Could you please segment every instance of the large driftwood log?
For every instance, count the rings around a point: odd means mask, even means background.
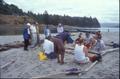
[[[1,45],[0,46],[0,51],[4,51],[8,50],[12,48],[19,48],[24,46],[23,42],[16,42],[14,43],[7,44]]]

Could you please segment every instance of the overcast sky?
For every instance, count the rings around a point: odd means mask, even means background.
[[[46,10],[47,10],[49,14],[67,15],[72,16],[78,16],[82,17],[85,16],[89,17],[90,16],[98,18],[99,22],[103,23],[104,22],[109,22],[118,23],[119,21],[119,0],[3,0],[9,4],[14,4],[18,6],[19,8],[23,9],[23,11],[27,12],[28,10],[33,12],[36,13],[42,13]]]

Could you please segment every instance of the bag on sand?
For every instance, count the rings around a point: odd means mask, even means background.
[[[47,60],[47,57],[44,52],[39,52],[38,55],[38,59],[41,61]]]

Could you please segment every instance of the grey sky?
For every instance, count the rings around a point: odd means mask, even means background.
[[[78,16],[82,17],[85,16],[90,17],[88,16],[97,17],[100,23],[101,22],[109,22],[118,23],[119,21],[119,0],[6,0],[4,1],[10,4],[11,4],[11,3],[16,5],[20,8],[27,12],[28,10],[33,12],[36,13],[42,13],[46,10],[47,10],[49,14],[57,14],[62,15],[66,14],[64,15],[74,16]]]

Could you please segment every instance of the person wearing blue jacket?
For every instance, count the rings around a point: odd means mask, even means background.
[[[29,43],[30,35],[30,31],[29,26],[30,28],[30,23],[27,23],[24,27],[23,33],[24,43],[24,50],[26,50],[27,52]]]
[[[51,35],[51,32],[48,26],[48,25],[44,28],[44,32],[45,38],[46,38]]]

